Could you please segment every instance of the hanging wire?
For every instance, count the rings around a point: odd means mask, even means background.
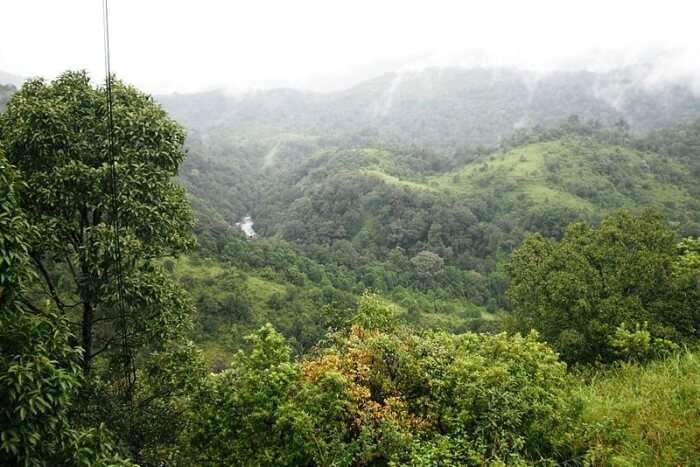
[[[121,246],[121,224],[119,214],[119,185],[115,146],[114,127],[112,82],[109,29],[109,19],[108,0],[103,0],[103,15],[104,47],[108,124],[108,148],[110,167],[111,210],[114,229],[116,282],[117,294],[117,303],[120,321],[122,346],[122,354],[124,374],[124,395],[131,405],[133,401],[133,390],[136,378],[136,374],[133,355],[128,340],[128,328],[127,307],[124,294],[123,264]]]

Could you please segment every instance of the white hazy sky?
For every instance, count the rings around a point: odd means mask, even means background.
[[[585,56],[587,66],[602,66],[633,60],[647,48],[681,50],[670,67],[692,74],[700,70],[700,2],[693,0],[588,0],[584,1],[548,0],[427,0],[110,0],[112,67],[118,76],[150,92],[185,92],[216,87],[236,89],[288,86],[325,90],[402,66],[490,63],[540,69],[583,63],[579,60]],[[3,0],[0,9],[0,70],[25,76],[44,76],[49,78],[66,69],[88,69],[95,79],[103,79],[102,0]]]

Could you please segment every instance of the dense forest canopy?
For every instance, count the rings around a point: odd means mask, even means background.
[[[700,379],[697,348],[700,326],[700,100],[685,83],[653,86],[639,80],[645,70],[631,67],[605,73],[563,72],[540,75],[511,69],[449,68],[384,76],[337,93],[318,95],[282,89],[235,97],[215,93],[151,97],[115,78],[111,83],[113,128],[109,125],[108,91],[83,72],[66,72],[53,81],[37,79],[0,88],[0,459],[2,465],[207,466],[695,465],[698,458]],[[239,225],[250,216],[257,236],[246,237]]]

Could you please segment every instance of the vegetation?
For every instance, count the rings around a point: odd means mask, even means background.
[[[486,463],[528,464],[528,460],[566,459],[563,432],[576,413],[565,388],[565,368],[553,352],[531,335],[527,338],[470,334],[458,335],[430,332],[418,336],[407,330],[392,331],[392,310],[371,294],[363,297],[358,308],[358,325],[332,336],[330,344],[300,362],[293,362],[282,337],[269,326],[252,336],[252,351],[235,356],[231,368],[213,377],[194,402],[192,441],[196,462],[209,465],[266,465],[444,465],[482,465]]]
[[[556,72],[540,75],[527,71],[504,68],[430,68],[418,71],[388,74],[339,92],[319,94],[286,89],[257,92],[234,96],[218,91],[187,95],[160,96],[159,100],[174,117],[191,128],[202,130],[228,128],[238,135],[256,140],[292,133],[338,140],[341,146],[367,146],[369,141],[402,146],[415,146],[449,152],[465,147],[492,146],[511,136],[520,128],[556,126],[571,115],[578,115],[582,121],[592,121],[603,127],[611,127],[624,119],[633,133],[639,134],[699,119],[698,97],[688,84],[655,87],[637,84],[654,72],[647,64],[599,73],[584,71]]]
[[[697,241],[688,241],[679,248],[675,244],[673,233],[658,216],[650,212],[638,217],[622,212],[604,220],[596,230],[580,223],[570,226],[561,242],[534,236],[526,240],[513,255],[510,268],[512,279],[509,296],[514,306],[514,315],[521,329],[538,329],[546,340],[556,348],[565,360],[572,362],[612,361],[619,358],[640,359],[650,355],[667,353],[674,347],[673,341],[698,337],[700,318],[695,297],[700,296],[700,282],[694,269],[692,280],[683,266],[697,246]]]
[[[582,400],[584,409],[582,417],[587,434],[581,438],[589,440],[591,447],[586,459],[593,465],[697,465],[699,452],[697,440],[700,433],[700,359],[697,352],[684,351],[669,358],[644,365],[627,363],[602,372],[598,370],[588,370],[575,377],[572,384],[576,395]]]
[[[0,192],[2,203],[0,211],[0,462],[4,465],[132,465],[116,454],[108,433],[100,426],[82,428],[73,421],[69,415],[74,406],[81,375],[79,363],[82,349],[68,344],[71,336],[67,319],[48,306],[36,307],[24,301],[22,297],[33,277],[31,272],[28,241],[33,229],[20,209],[16,191],[20,186],[15,171],[0,152]]]
[[[700,325],[700,212],[697,178],[700,125],[652,116],[661,101],[686,116],[698,110],[683,91],[651,93],[645,101],[625,103],[631,125],[589,92],[591,76],[553,75],[535,87],[530,109],[520,108],[522,81],[518,73],[477,70],[445,84],[447,90],[465,92],[453,122],[440,116],[454,101],[424,89],[418,76],[408,76],[391,105],[373,109],[374,130],[364,131],[366,115],[355,113],[357,101],[382,89],[381,80],[338,96],[319,97],[284,91],[239,99],[234,113],[217,95],[193,97],[217,103],[202,121],[223,112],[233,121],[214,128],[199,124],[189,137],[148,95],[113,79],[113,128],[105,87],[93,86],[85,72],[67,72],[51,83],[31,79],[13,94],[0,118],[0,463],[10,465],[184,466],[199,465],[379,466],[546,465],[694,465],[700,455],[700,369],[696,350]],[[561,116],[557,97],[578,95],[582,118]],[[413,121],[412,96],[428,93],[435,110]],[[474,143],[481,124],[486,140],[506,138],[497,148],[462,147],[466,139]],[[259,237],[248,240],[234,224],[252,214]],[[510,117],[544,124],[514,132]],[[487,102],[494,92],[506,114],[494,112]],[[479,119],[460,106],[466,104],[482,111]],[[296,112],[313,103],[314,115]]]
[[[16,166],[23,182],[17,191],[18,204],[29,221],[34,235],[26,236],[27,251],[37,278],[22,300],[35,315],[43,313],[39,305],[49,299],[50,309],[61,323],[69,323],[74,334],[63,336],[72,351],[61,355],[61,361],[79,351],[82,379],[78,420],[92,427],[104,424],[126,443],[134,460],[140,462],[174,440],[178,431],[176,400],[196,374],[196,352],[187,344],[189,316],[192,310],[188,298],[162,270],[153,259],[182,252],[194,244],[191,232],[192,216],[182,189],[171,180],[184,157],[181,147],[185,133],[146,96],[119,82],[114,83],[114,119],[115,175],[110,162],[105,89],[92,87],[85,73],[66,73],[50,84],[30,80],[14,95],[0,121],[1,141],[8,160]]]

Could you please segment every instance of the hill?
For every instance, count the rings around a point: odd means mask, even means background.
[[[16,87],[20,87],[26,78],[22,77],[18,75],[6,72],[0,70],[0,84],[9,85]]]
[[[12,85],[6,85],[0,84],[0,112],[4,111],[9,100],[12,95],[17,89]]]
[[[360,288],[368,287],[390,296],[406,289],[434,299],[458,299],[494,311],[508,305],[503,294],[508,284],[504,268],[505,260],[529,232],[559,238],[568,224],[578,221],[595,222],[615,210],[652,208],[661,211],[682,235],[700,235],[700,200],[696,180],[696,159],[687,154],[700,133],[690,131],[694,126],[676,128],[687,136],[684,140],[671,136],[674,130],[664,132],[665,141],[684,141],[684,150],[673,154],[667,146],[650,142],[663,140],[660,135],[639,139],[618,131],[592,130],[591,126],[571,124],[556,129],[528,132],[503,144],[500,149],[446,156],[435,152],[386,146],[347,149],[308,139],[294,157],[286,143],[276,143],[279,151],[271,156],[264,139],[257,148],[226,143],[215,152],[208,150],[213,142],[198,146],[180,176],[191,193],[200,216],[200,238],[252,214],[256,230],[263,238],[282,238],[298,249],[296,253],[324,265],[343,269]]]
[[[694,93],[690,83],[679,81],[656,83],[648,81],[649,65],[638,65],[602,73],[582,71],[539,73],[509,68],[432,68],[388,74],[359,84],[345,91],[322,94],[288,89],[280,89],[232,95],[219,91],[187,95],[170,95],[157,97],[168,112],[189,128],[200,130],[224,128],[242,135],[261,134],[301,133],[321,137],[349,137],[366,143],[368,139],[386,144],[409,145],[450,151],[463,146],[496,145],[522,128],[556,125],[573,113],[586,121],[596,121],[606,127],[624,119],[634,134],[641,135],[653,130],[691,121],[700,117],[700,98]]]

